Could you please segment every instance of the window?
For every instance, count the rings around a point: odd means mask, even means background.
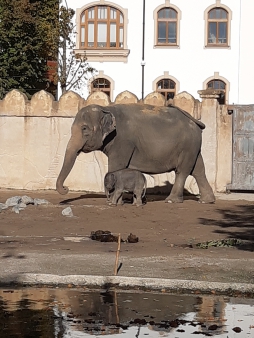
[[[228,34],[228,13],[225,9],[218,7],[211,9],[208,13],[208,18],[207,22],[208,26],[207,31],[207,45],[210,46],[216,45],[221,46],[228,46]]]
[[[165,98],[165,100],[172,99],[173,99],[176,93],[176,84],[173,80],[169,79],[160,79],[156,84],[156,91],[162,94]]]
[[[108,95],[110,99],[111,95],[110,94],[111,90],[111,86],[110,81],[104,78],[96,78],[91,84],[91,92],[94,92],[101,91]]]
[[[124,18],[123,14],[119,9],[109,6],[102,5],[100,6],[96,6],[90,7],[86,9],[81,13],[80,28],[80,47],[88,49],[124,49]]]
[[[157,45],[177,45],[178,22],[178,14],[176,10],[170,7],[160,9],[157,13]]]
[[[207,84],[207,88],[210,89],[222,90],[223,92],[221,93],[219,98],[217,99],[220,105],[222,105],[226,103],[226,83],[224,81],[217,79],[216,79],[209,81]]]

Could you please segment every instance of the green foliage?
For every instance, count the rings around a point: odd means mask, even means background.
[[[51,34],[51,28],[56,26],[58,19],[58,0],[46,0],[42,1],[34,0],[0,0],[0,99],[13,88],[18,89],[30,96],[40,89],[46,89],[47,85],[46,73],[47,71],[47,60],[56,56],[56,51],[51,47],[54,43]],[[55,55],[51,55],[52,49]]]
[[[203,249],[207,249],[210,247],[233,247],[238,246],[242,244],[242,241],[238,239],[230,238],[231,239],[214,240],[206,241],[208,242],[197,243],[196,247],[199,248]]]
[[[75,28],[73,22],[73,18],[75,11],[67,6],[67,0],[61,1],[59,9],[59,0],[0,0],[0,100],[11,90],[15,88],[25,93],[29,97],[41,89],[48,90],[49,82],[47,78],[47,70],[48,72],[47,60],[58,60],[58,67],[52,70],[54,78],[54,84],[60,83],[63,93],[67,90],[80,88],[85,82],[87,73],[95,71],[86,61],[85,55],[77,55],[72,51],[75,47]]]
[[[67,1],[65,0],[65,6],[63,5],[60,6],[59,15],[59,44],[58,53],[59,51],[58,60],[58,74],[56,74],[56,82],[60,83],[62,92],[64,93],[69,90],[74,89],[80,89],[81,87],[86,85],[87,75],[88,73],[93,74],[96,70],[88,64],[85,54],[77,54],[74,50],[76,46],[75,42],[76,36],[75,27],[73,23],[73,17],[75,13],[74,9],[68,8]]]

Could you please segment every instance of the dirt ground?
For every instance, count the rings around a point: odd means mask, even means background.
[[[107,205],[105,196],[101,194],[89,194],[73,192],[63,196],[54,191],[28,191],[0,190],[0,202],[4,203],[9,197],[26,195],[33,198],[42,198],[48,200],[51,204],[38,206],[30,205],[18,214],[11,211],[11,207],[0,212],[0,254],[2,258],[10,259],[14,257],[21,258],[29,253],[87,255],[101,255],[101,260],[106,254],[116,252],[117,243],[103,243],[90,240],[89,237],[92,231],[105,230],[111,231],[115,235],[121,234],[121,239],[126,240],[130,232],[139,238],[139,243],[121,243],[121,255],[135,262],[135,258],[146,257],[191,257],[198,257],[199,261],[208,256],[215,261],[222,258],[237,260],[246,261],[253,258],[254,242],[254,202],[245,200],[224,200],[218,199],[215,204],[199,204],[195,196],[185,196],[183,203],[177,204],[163,203],[166,196],[158,195],[147,195],[147,204],[142,207],[131,206],[129,199],[124,206],[111,207]],[[239,240],[240,245],[236,247],[210,247],[206,249],[197,248],[197,244],[213,240],[219,242],[231,238]],[[73,217],[62,216],[62,210],[68,206],[72,207]],[[86,272],[90,274],[99,274],[95,267],[87,267]],[[185,267],[186,278],[199,269],[193,267],[188,276],[188,267]],[[138,275],[138,266],[134,274],[123,269],[122,274],[131,274]],[[249,271],[247,281],[253,279],[253,271]],[[170,278],[174,277],[184,277],[179,275],[170,275]],[[164,270],[168,275],[170,267]],[[73,273],[71,265],[68,273]],[[241,275],[240,265],[237,274]],[[202,273],[194,278],[201,278]]]

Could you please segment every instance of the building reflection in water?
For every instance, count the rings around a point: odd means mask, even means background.
[[[149,337],[158,337],[162,336],[175,337],[175,334],[181,332],[181,337],[186,337],[195,332],[215,335],[226,338],[229,331],[234,338],[232,329],[237,326],[241,328],[243,337],[254,335],[254,323],[251,315],[254,309],[254,300],[229,298],[221,296],[171,295],[164,293],[155,293],[114,291],[91,291],[81,288],[34,288],[12,289],[0,289],[0,312],[1,338],[14,336],[21,337],[43,337],[48,338],[77,337],[120,334],[123,332],[128,335],[139,337],[149,334]],[[240,332],[237,337],[242,337]]]

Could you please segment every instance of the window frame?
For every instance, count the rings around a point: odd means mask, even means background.
[[[231,40],[231,28],[232,12],[229,7],[226,6],[221,4],[220,0],[217,0],[215,4],[212,5],[207,8],[206,9],[204,13],[205,28],[204,41],[204,47],[207,48],[217,48],[221,49],[225,48],[228,49],[230,48]],[[208,37],[209,29],[209,23],[211,22],[215,22],[217,23],[222,22],[226,22],[227,23],[226,27],[227,31],[227,42],[225,43],[217,43],[219,42],[213,43],[209,43],[209,35]],[[209,19],[209,14],[212,10],[216,10],[217,9],[221,9],[227,12],[227,20],[223,19]],[[218,36],[218,32],[216,36],[216,42],[218,37]]]
[[[172,4],[167,0],[165,0],[165,4],[159,6],[155,8],[153,12],[154,24],[154,48],[179,48],[180,46],[180,22],[182,15],[180,9],[176,6]],[[163,18],[160,22],[176,22],[176,42],[174,43],[158,43],[158,31],[159,33],[158,26],[160,21],[158,18],[158,12],[164,9],[171,9],[175,11],[177,16],[176,20],[168,20],[166,19],[163,21]]]
[[[160,93],[161,94],[165,97],[165,101],[169,101],[167,100],[172,99],[175,97],[176,93],[176,85],[175,81],[171,80],[173,79],[168,78],[164,78],[157,81],[156,86],[156,92]],[[169,84],[169,88],[163,88],[159,90],[158,87],[159,83],[162,82],[166,82],[164,81],[169,81],[171,85],[171,82],[174,83],[174,87],[175,88],[171,89]],[[174,93],[174,96],[172,97],[167,98],[167,95],[170,93]]]
[[[87,8],[81,13],[80,26],[80,31],[84,30],[84,43],[82,39],[83,34],[80,33],[80,39],[79,43],[82,48],[87,49],[123,49],[124,32],[124,17],[122,12],[118,9],[114,7],[107,4],[108,5],[102,5],[92,6]],[[100,25],[106,25],[107,28],[105,34],[106,39],[105,46],[100,45],[99,38],[99,29]],[[114,46],[110,46],[112,42],[110,41],[111,29],[111,24],[115,24],[116,28],[115,33],[116,46]],[[89,46],[89,24],[94,24],[93,39],[93,46]],[[100,8],[106,8],[106,18],[99,18]],[[116,18],[111,18],[111,11],[112,9],[116,11]],[[93,9],[94,18],[89,18],[89,11],[92,11]],[[121,35],[120,31],[121,29],[123,32],[122,42],[121,40]],[[122,43],[122,46],[118,46],[116,45]],[[122,22],[120,21],[122,16]],[[84,21],[82,20],[84,16]]]
[[[94,92],[98,92],[92,90],[92,84],[95,80],[100,79],[104,79],[110,83],[110,93],[109,97],[111,102],[113,102],[113,94],[115,87],[115,81],[110,77],[104,74],[104,71],[100,70],[97,75],[94,76],[89,79],[88,82],[89,95],[93,93]],[[104,91],[103,91],[101,92],[106,92]],[[100,91],[102,90],[97,90]]]
[[[165,96],[163,92],[159,92],[157,89],[158,83],[163,80],[169,80],[174,82],[175,84],[175,89],[174,93],[175,93],[174,97],[179,93],[180,87],[180,82],[174,77],[170,75],[168,71],[166,71],[165,70],[164,75],[160,76],[155,79],[154,80],[152,84],[152,91],[154,92],[158,92]],[[167,101],[166,97],[165,97],[165,101]]]
[[[76,25],[77,29],[76,40],[76,49],[73,51],[77,54],[85,55],[89,61],[104,62],[104,61],[123,62],[127,62],[130,51],[127,47],[127,36],[128,14],[128,10],[123,8],[117,4],[109,2],[105,3],[105,0],[99,0],[101,1],[91,2],[76,10]],[[81,21],[82,19],[82,14],[92,8],[96,6],[96,12],[99,6],[107,7],[110,13],[110,8],[112,8],[123,15],[123,24],[120,25],[123,30],[123,46],[119,48],[120,47],[109,47],[109,44],[105,47],[99,47],[93,46],[87,47],[81,43],[81,27],[87,27],[88,23],[83,24]],[[111,30],[107,30],[107,41],[109,41],[110,31]],[[100,22],[105,22],[111,19],[100,19]],[[97,27],[94,32],[94,37],[97,32]],[[85,29],[85,34],[89,34],[86,33],[87,29]],[[108,22],[108,27],[110,27],[109,24]],[[112,18],[112,23],[114,20]]]
[[[94,81],[91,81],[91,94],[95,92],[103,92],[108,95],[109,99],[111,98],[111,82],[107,79],[104,77],[98,77],[92,80]],[[101,87],[97,89],[94,87],[94,83],[100,80],[104,80],[104,86],[106,81],[109,85],[109,87]]]
[[[207,89],[222,90],[224,93],[224,101],[225,102],[221,103],[221,98],[218,98],[217,101],[218,101],[220,105],[225,105],[226,103],[226,84],[223,80],[219,79],[214,79],[210,80],[207,84]],[[219,83],[224,85],[224,88],[214,88],[214,85],[213,87],[209,87],[209,84],[212,83],[214,84],[217,80]]]
[[[208,83],[210,83],[212,81],[222,81],[225,85],[225,103],[223,104],[227,105],[229,101],[230,83],[227,79],[219,75],[219,72],[214,72],[214,75],[206,79],[203,83],[203,90],[205,90],[209,89],[208,87]]]

